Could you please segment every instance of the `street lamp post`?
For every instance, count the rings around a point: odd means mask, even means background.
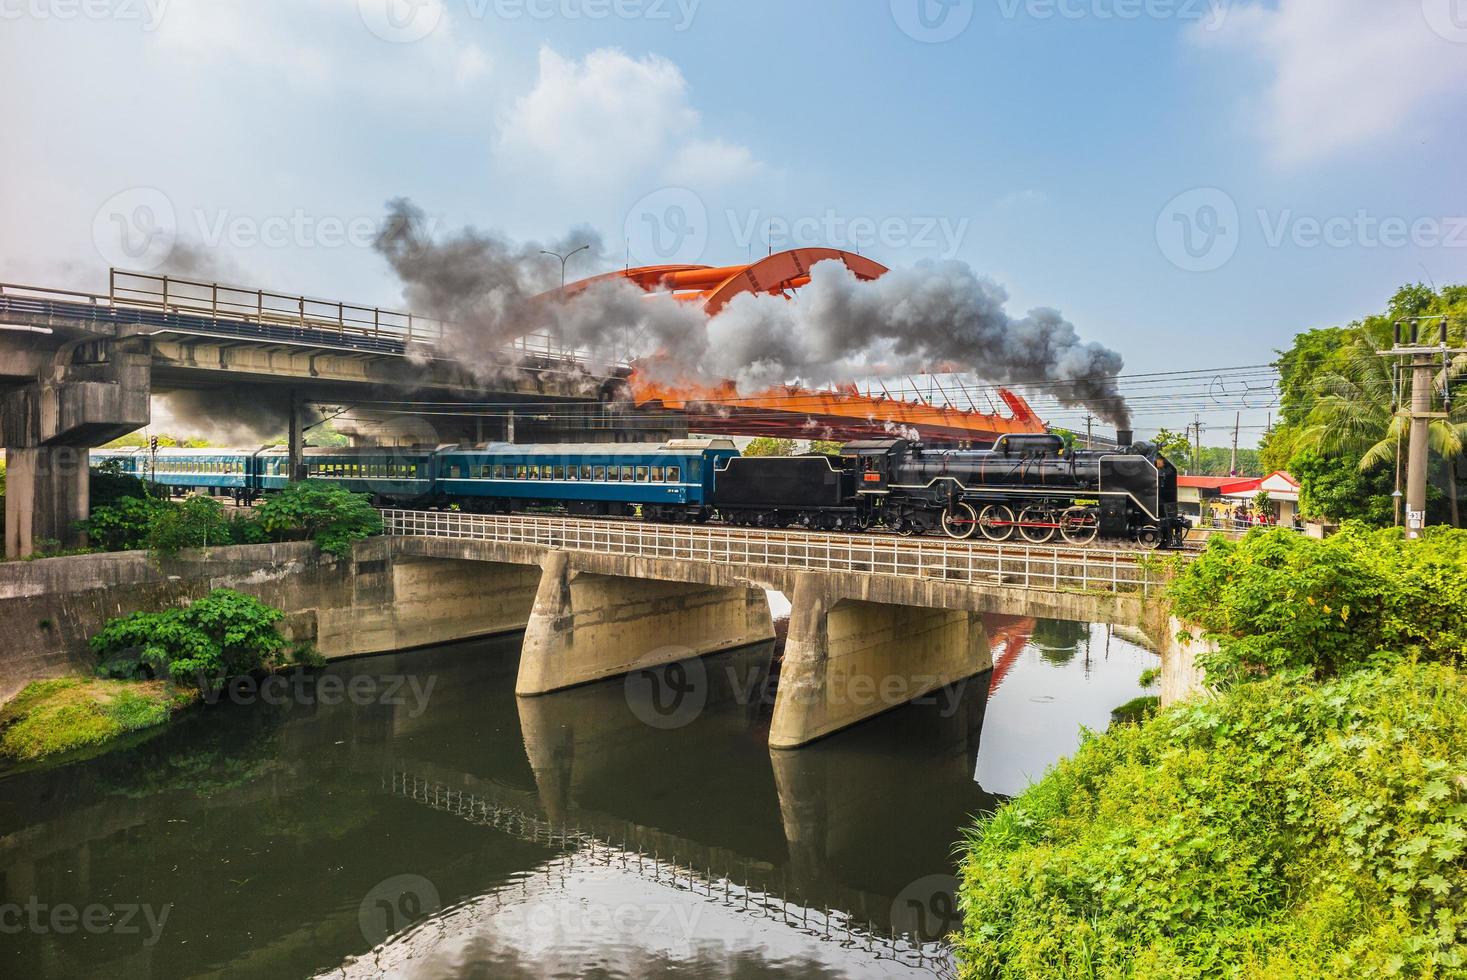
[[[567,253],[563,254],[554,251],[541,249],[541,253],[555,257],[560,260],[561,266],[561,290],[563,294],[565,286],[566,266],[568,259],[581,251],[589,249],[591,245],[587,244],[579,247]]]

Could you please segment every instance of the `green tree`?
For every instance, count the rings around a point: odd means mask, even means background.
[[[844,446],[844,442],[827,440],[811,440],[809,452],[835,456],[839,456]]]
[[[138,612],[110,621],[89,643],[99,659],[98,673],[105,677],[126,678],[165,676],[177,682],[194,682],[203,690],[216,690],[230,678],[277,665],[277,659],[287,644],[276,628],[284,613],[248,595],[229,589],[217,589],[186,607],[154,612]]]
[[[764,437],[757,437],[743,450],[742,455],[757,457],[786,456],[794,455],[795,447],[795,441],[791,439]]]
[[[324,481],[307,481],[295,484],[263,501],[255,510],[260,525],[266,533],[279,540],[312,539],[326,552],[341,557],[349,555],[354,542],[383,532],[382,518],[371,505],[369,495],[356,493]]]
[[[1190,473],[1192,468],[1193,447],[1187,436],[1162,427],[1152,441],[1167,458],[1180,470]]]

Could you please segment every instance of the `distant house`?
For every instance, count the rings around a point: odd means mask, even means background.
[[[1201,520],[1203,503],[1219,498],[1222,486],[1239,482],[1239,478],[1231,476],[1222,477],[1182,475],[1178,479],[1178,502],[1180,512],[1183,516]]]
[[[1181,476],[1178,480],[1179,509],[1184,516],[1200,519],[1205,506],[1216,517],[1223,516],[1218,512],[1231,513],[1250,519],[1256,515],[1256,500],[1261,490],[1268,493],[1268,504],[1264,511],[1271,523],[1290,526],[1298,520],[1299,484],[1291,475],[1283,471],[1276,471],[1268,476],[1259,478],[1235,477]]]

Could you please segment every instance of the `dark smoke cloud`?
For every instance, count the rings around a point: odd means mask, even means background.
[[[863,282],[836,260],[815,265],[810,283],[793,298],[741,294],[713,319],[666,293],[649,295],[620,279],[602,282],[565,301],[536,298],[559,283],[559,262],[538,253],[543,246],[562,251],[590,242],[594,267],[605,267],[599,235],[581,229],[561,243],[517,245],[504,238],[470,229],[438,240],[428,233],[422,211],[400,198],[389,204],[389,217],[377,245],[403,283],[405,298],[413,310],[454,324],[440,351],[482,377],[514,369],[500,350],[513,339],[543,330],[567,345],[588,347],[612,359],[648,359],[648,369],[663,380],[712,382],[733,378],[743,392],[794,381],[815,385],[867,377],[949,370],[1054,396],[1065,406],[1084,406],[1119,427],[1129,427],[1129,413],[1115,380],[1124,365],[1120,354],[1080,338],[1074,326],[1053,310],[1040,307],[1017,319],[1005,312],[1006,290],[959,261],[925,262]]]
[[[182,438],[200,437],[215,445],[234,446],[284,442],[288,434],[290,404],[288,392],[272,395],[273,389],[226,387],[206,390],[177,390],[155,397],[152,427]],[[304,425],[312,425],[323,417],[317,410],[307,405]]]

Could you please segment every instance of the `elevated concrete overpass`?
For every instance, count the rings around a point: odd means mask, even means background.
[[[108,294],[97,294],[0,283],[0,429],[8,463],[6,555],[29,555],[40,540],[75,543],[74,523],[87,515],[88,450],[149,424],[151,395],[188,390],[235,392],[249,405],[274,408],[299,466],[306,404],[412,401],[438,403],[429,427],[438,442],[654,440],[686,435],[686,415],[611,403],[611,393],[629,371],[624,363],[598,353],[560,347],[544,336],[528,336],[487,355],[475,370],[435,354],[444,324],[407,313],[266,291],[112,270]],[[493,411],[455,410],[454,405],[493,402]],[[567,404],[584,407],[566,415]]]

